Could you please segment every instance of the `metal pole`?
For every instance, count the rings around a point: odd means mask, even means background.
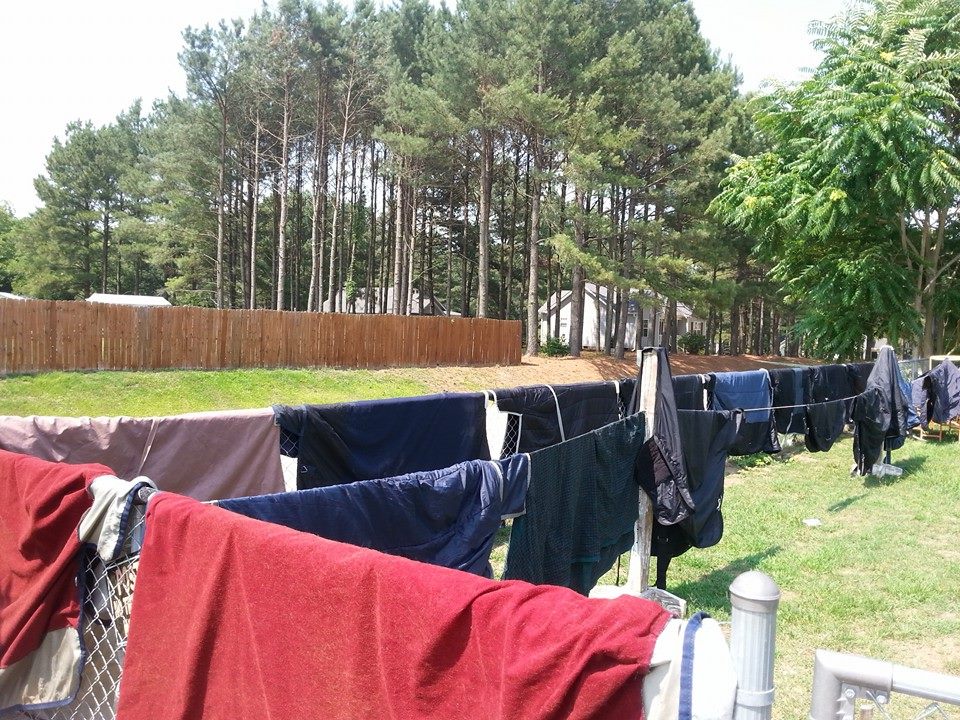
[[[830,651],[820,649],[816,653],[815,658],[811,704],[809,716],[811,720],[849,720],[854,717],[856,698],[868,697],[864,691],[873,691],[876,701],[882,705],[887,704],[891,692],[907,694],[930,701],[960,705],[960,677],[920,670],[872,658]]]
[[[738,576],[731,585],[729,590],[732,609],[730,650],[738,680],[738,687],[734,720],[770,720],[774,698],[774,682],[773,675],[776,617],[781,590],[770,577],[760,571],[749,571]]]

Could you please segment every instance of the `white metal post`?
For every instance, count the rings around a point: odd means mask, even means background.
[[[731,585],[729,590],[732,609],[730,650],[738,680],[738,690],[734,716],[735,720],[770,720],[774,698],[774,681],[773,677],[776,619],[781,590],[770,577],[760,571],[749,571],[738,576]]]

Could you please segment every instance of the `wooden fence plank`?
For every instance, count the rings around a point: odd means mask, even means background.
[[[54,370],[138,370],[175,368],[294,367],[346,367],[367,368],[410,366],[513,364],[520,362],[520,322],[472,318],[318,313],[259,310],[223,310],[189,307],[159,308],[121,306],[81,302],[0,300],[0,374]]]

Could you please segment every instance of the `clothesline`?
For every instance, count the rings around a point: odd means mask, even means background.
[[[790,409],[803,408],[814,405],[822,405],[830,402],[834,402],[851,400],[857,397],[859,395],[854,395],[846,397],[831,399],[831,400],[813,403],[807,403],[792,405],[786,405],[755,408],[736,408],[744,412],[751,412],[768,411],[786,409]]]

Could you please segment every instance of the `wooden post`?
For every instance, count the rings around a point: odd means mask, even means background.
[[[630,562],[626,586],[630,593],[640,594],[649,587],[650,551],[653,523],[653,511],[652,504],[646,493],[641,490],[639,500],[639,516],[635,526],[635,539],[630,556]],[[658,358],[655,348],[644,348],[638,356],[638,362],[643,371],[639,379],[639,410],[645,414],[645,440],[649,440],[653,434],[657,387]]]

